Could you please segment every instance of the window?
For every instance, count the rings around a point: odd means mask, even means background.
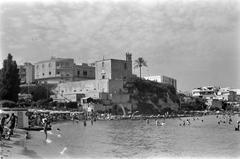
[[[87,76],[87,71],[83,71],[83,75],[86,76]]]
[[[104,67],[104,62],[102,62],[102,67]]]
[[[102,75],[102,79],[105,79],[105,75]]]
[[[58,74],[60,74],[59,70],[57,73]]]
[[[42,64],[42,68],[44,68],[44,64]]]
[[[49,72],[49,75],[51,75],[51,72]]]
[[[39,67],[39,65],[36,65],[36,69],[40,68]]]
[[[51,67],[51,63],[50,62],[48,66]]]
[[[66,76],[69,76],[69,74],[66,74]]]
[[[77,74],[79,77],[80,75],[80,71],[78,69]]]
[[[124,63],[124,68],[126,71],[127,67],[127,63]]]
[[[44,73],[41,74],[44,76]]]

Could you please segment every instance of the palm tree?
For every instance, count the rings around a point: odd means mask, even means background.
[[[140,80],[141,78],[141,69],[143,66],[147,67],[146,61],[141,57],[140,57],[136,60],[135,61],[134,68],[139,68],[140,70]]]

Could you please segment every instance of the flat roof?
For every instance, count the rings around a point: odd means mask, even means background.
[[[107,61],[111,60],[118,61],[122,61],[126,62],[126,60],[116,59],[104,59],[96,61],[97,62]]]
[[[74,62],[74,59],[72,58],[50,58],[52,59],[40,61],[35,63],[36,64],[48,62],[52,61],[56,61],[69,60],[73,60]]]

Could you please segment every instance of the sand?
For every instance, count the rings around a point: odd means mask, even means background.
[[[29,153],[25,146],[24,148],[25,140],[25,132],[27,131],[19,129],[15,129],[14,131],[14,135],[12,136],[10,140],[2,139],[1,143],[0,144],[1,149],[0,150],[0,157],[1,159],[10,158],[20,158],[18,159],[24,158],[28,159],[33,157],[26,155],[26,153],[29,154]]]

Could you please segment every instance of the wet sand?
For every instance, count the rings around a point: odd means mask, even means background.
[[[27,149],[24,148],[25,140],[25,132],[27,131],[19,129],[15,129],[14,131],[14,135],[12,135],[10,140],[2,139],[1,143],[0,144],[1,149],[0,150],[0,155],[1,159],[10,158],[24,158],[29,159],[27,158],[32,158],[31,153],[32,152],[27,152]]]

